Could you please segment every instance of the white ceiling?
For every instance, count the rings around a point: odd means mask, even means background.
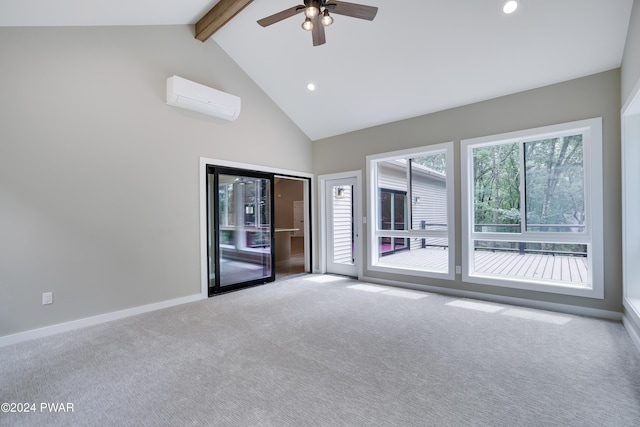
[[[0,26],[84,26],[117,25],[163,25],[194,24],[220,0],[44,0],[0,0]]]
[[[257,20],[295,5],[299,0],[256,0],[212,37],[310,138],[314,140],[492,98],[620,67],[633,0],[521,0],[521,6],[515,14],[507,16],[500,11],[503,0],[350,0],[380,8],[373,22],[335,15],[334,24],[326,29],[327,44],[313,48],[310,34],[301,29],[300,14],[266,28],[259,27]],[[1,0],[0,5],[0,26],[140,25],[193,24],[219,1],[201,0]],[[306,88],[307,82],[315,82],[317,90],[310,93]]]

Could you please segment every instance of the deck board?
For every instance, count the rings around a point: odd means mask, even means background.
[[[587,285],[588,275],[587,257],[576,257],[560,255],[533,254],[529,253],[525,254],[506,252],[475,251],[475,272],[500,276],[571,283],[575,285]],[[393,266],[402,268],[411,267],[433,271],[446,272],[448,263],[448,249],[436,248],[424,248],[400,252],[380,258],[379,265]]]

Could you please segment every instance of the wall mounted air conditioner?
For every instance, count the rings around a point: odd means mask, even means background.
[[[236,119],[239,115],[241,107],[241,98],[188,80],[175,75],[167,78],[167,95],[166,104],[198,112],[226,120],[232,121]]]

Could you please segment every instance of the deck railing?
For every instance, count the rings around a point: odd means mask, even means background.
[[[481,250],[494,252],[498,251],[507,252],[517,252],[522,255],[528,253],[532,253],[550,255],[554,256],[558,255],[569,256],[586,257],[588,253],[584,251],[568,250],[561,250],[545,248],[535,249],[527,248],[527,242],[519,242],[515,241],[519,247],[487,246],[475,246],[475,250]],[[561,232],[560,229],[565,229],[567,233],[574,232],[581,232],[585,230],[585,224],[527,224],[528,231],[551,232]],[[498,228],[513,229],[507,232],[516,232],[520,230],[522,224],[475,224],[476,232],[500,232]]]
[[[557,255],[564,256],[587,257],[587,251],[544,248],[528,248],[527,245],[531,242],[521,242],[517,241],[511,242],[517,246],[476,245],[474,249],[480,251],[503,252],[516,252],[522,255],[529,253],[555,256]],[[535,229],[541,232],[559,232],[560,229],[565,229],[567,233],[584,231],[586,225],[582,224],[527,224],[528,230]],[[502,231],[515,233],[520,230],[522,224],[490,224],[484,223],[475,225],[476,232],[502,232],[498,229],[511,229],[508,231]],[[447,223],[429,223],[424,220],[420,220],[420,229],[447,229]],[[433,247],[448,248],[448,244],[435,242],[429,243],[427,238],[421,238],[421,248]],[[447,239],[436,239],[445,241]]]
[[[558,232],[581,232],[585,230],[585,224],[543,224],[527,223],[526,226],[529,231]],[[521,224],[491,224],[484,223],[480,224],[475,224],[475,232],[502,232],[497,229],[503,228],[511,230],[503,232],[518,232],[521,227]],[[570,229],[566,231],[559,231],[563,229]],[[517,230],[512,230],[514,227]],[[574,229],[576,230],[569,230]]]

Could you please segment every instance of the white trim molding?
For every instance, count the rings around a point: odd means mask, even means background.
[[[633,300],[625,298],[623,302],[624,308],[625,310],[622,321],[624,326],[633,342],[640,353],[640,300]]]
[[[456,276],[455,265],[456,242],[455,235],[456,229],[455,215],[456,211],[455,192],[456,180],[454,150],[454,143],[450,141],[420,147],[371,155],[366,156],[367,172],[367,214],[368,218],[367,236],[369,244],[367,246],[367,270],[385,273],[409,275],[426,278],[432,278],[454,280]],[[412,176],[412,167],[408,167],[412,158],[437,155],[445,154],[446,173],[444,175],[445,186],[443,206],[445,206],[446,230],[429,230],[415,229],[411,226],[413,218],[412,206],[414,202]],[[430,267],[421,267],[413,265],[406,266],[387,264],[380,260],[378,241],[379,237],[410,239],[416,239],[436,237],[446,239],[448,252],[446,271],[439,271]],[[378,194],[380,187],[378,168],[379,162],[396,161],[405,162],[406,176],[402,181],[406,187],[408,200],[410,204],[407,209],[408,221],[409,225],[403,230],[381,230],[379,226],[380,202]]]
[[[640,228],[636,219],[638,210],[640,206],[640,198],[637,191],[637,183],[640,176],[637,165],[640,154],[640,80],[638,80],[621,111],[621,134],[622,138],[621,153],[622,212],[622,262],[623,284],[623,298],[624,312],[623,323],[631,339],[640,352],[640,281],[637,276],[640,271],[637,260],[639,246]]]
[[[603,176],[602,156],[603,150],[602,117],[588,119],[478,138],[460,140],[461,171],[462,261],[462,278],[463,282],[577,296],[598,299],[604,299]],[[541,232],[530,232],[524,228],[525,220],[524,209],[525,205],[524,176],[520,180],[520,195],[521,229],[513,232],[494,232],[476,231],[474,225],[474,169],[473,149],[504,144],[519,144],[520,176],[525,172],[523,147],[526,142],[569,135],[573,133],[581,134],[583,139],[584,199],[586,218],[584,231],[573,233]],[[584,284],[578,285],[561,281],[540,278],[520,277],[476,271],[474,262],[475,244],[477,240],[508,242],[572,244],[583,244],[587,249],[588,278]]]
[[[61,333],[99,324],[121,319],[128,317],[197,301],[205,299],[201,294],[195,294],[193,295],[159,302],[117,311],[57,324],[27,331],[0,337],[0,347],[6,346],[34,339],[41,338]]]

